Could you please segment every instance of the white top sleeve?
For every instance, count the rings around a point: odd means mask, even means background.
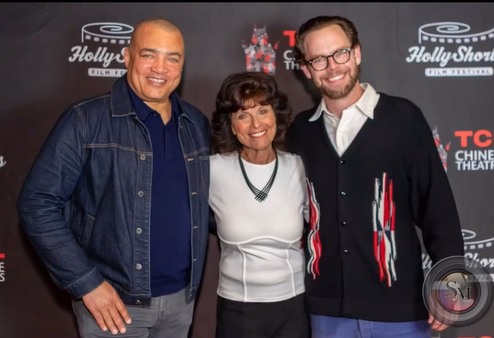
[[[239,163],[238,153],[211,156],[211,179],[209,204],[214,212],[221,249],[218,294],[226,299],[245,302],[273,302],[288,299],[304,292],[304,259],[301,241],[304,224],[304,211],[307,207],[307,192],[304,167],[298,155],[278,151],[278,172],[267,198],[261,202],[257,201],[254,194],[249,188],[242,174]],[[255,187],[262,190],[273,173],[275,161],[263,166],[243,161],[248,178]]]

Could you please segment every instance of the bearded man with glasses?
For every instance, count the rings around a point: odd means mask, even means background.
[[[305,242],[306,262],[306,305],[311,318],[312,338],[373,338],[430,338],[430,330],[443,331],[448,325],[433,314],[429,314],[422,298],[423,273],[421,244],[415,226],[421,228],[424,245],[434,264],[449,256],[463,256],[463,241],[459,218],[452,190],[435,145],[431,129],[420,108],[407,99],[378,92],[368,83],[359,83],[362,52],[357,30],[351,20],[336,16],[320,16],[307,20],[296,33],[296,53],[305,76],[312,81],[322,95],[319,105],[296,115],[287,135],[287,150],[302,157],[310,187],[311,213]]]

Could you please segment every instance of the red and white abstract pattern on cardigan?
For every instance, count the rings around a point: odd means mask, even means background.
[[[309,226],[310,230],[308,236],[308,241],[307,243],[310,257],[307,265],[307,269],[308,273],[312,275],[315,280],[320,273],[319,270],[319,261],[322,253],[322,249],[319,232],[320,220],[320,207],[317,201],[313,184],[307,179],[306,180],[308,189],[309,205]]]
[[[381,182],[377,177],[375,180],[375,198],[373,202],[373,221],[374,243],[374,254],[379,266],[380,281],[386,281],[388,286],[391,287],[392,282],[397,280],[395,268],[395,261],[397,257],[397,253],[395,241],[395,204],[393,198],[393,181],[389,179],[387,173],[383,173]]]

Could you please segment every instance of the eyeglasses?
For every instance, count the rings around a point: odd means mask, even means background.
[[[336,64],[343,64],[349,61],[350,57],[350,53],[353,47],[348,48],[340,49],[331,55],[325,56],[320,56],[308,61],[306,61],[314,70],[319,71],[325,70],[329,65],[329,58],[332,57]]]

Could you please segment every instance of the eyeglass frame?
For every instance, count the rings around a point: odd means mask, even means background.
[[[329,58],[332,57],[334,62],[337,64],[343,64],[347,63],[350,59],[351,51],[353,49],[353,45],[352,47],[349,47],[336,50],[333,54],[325,56],[318,56],[310,60],[304,60],[305,63],[310,65],[314,71],[322,71],[328,68],[329,66]],[[313,61],[321,57],[326,59],[327,63],[326,67],[322,69],[315,69],[313,65],[312,64]],[[343,51],[344,51],[348,53],[348,58],[345,62],[341,63],[337,62],[335,58],[334,59],[334,55]]]

